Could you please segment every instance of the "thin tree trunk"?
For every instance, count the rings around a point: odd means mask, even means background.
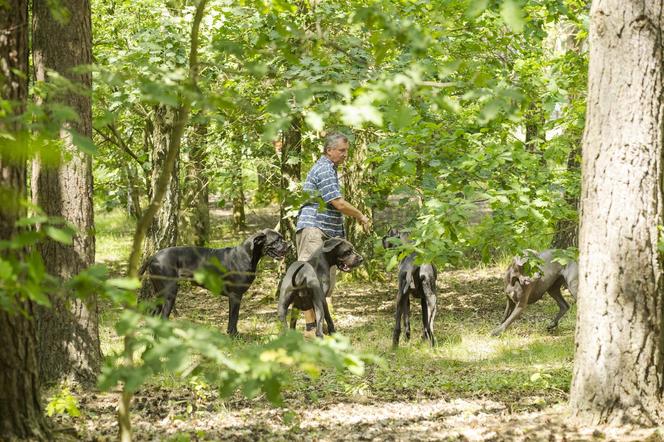
[[[344,198],[359,210],[370,218],[372,218],[372,210],[367,204],[368,192],[370,180],[370,171],[366,167],[367,161],[366,161],[368,150],[367,145],[369,141],[366,133],[362,132],[358,132],[356,139],[350,151],[350,158],[345,162],[346,166],[346,170],[342,177]],[[372,239],[362,231],[360,225],[356,220],[346,217],[345,227],[347,234],[347,238],[363,255],[365,259],[371,256],[373,252]],[[364,265],[365,270],[371,274],[372,269]],[[370,263],[370,258],[365,261]]]
[[[662,404],[663,379],[662,298],[663,293],[662,256],[658,250],[660,238],[659,226],[663,224],[663,209],[664,97],[664,47],[662,43],[664,7],[660,1],[628,2],[620,0],[593,1],[591,9],[589,81],[587,118],[583,147],[580,246],[580,280],[577,319],[575,362],[570,397],[572,412],[580,420],[591,423],[626,422],[662,424],[664,415]]]
[[[45,165],[38,159],[33,162],[32,183],[33,201],[50,216],[61,216],[78,229],[71,246],[49,240],[41,244],[40,250],[48,272],[65,280],[87,268],[94,262],[95,242],[93,234],[92,169],[90,156],[79,151],[73,143],[69,129],[91,139],[92,135],[91,98],[87,95],[69,92],[58,97],[58,103],[67,105],[77,112],[79,120],[61,123],[60,135],[64,148],[62,163],[56,166]],[[93,385],[100,370],[101,358],[98,330],[97,296],[91,296],[84,301],[51,295],[52,309],[38,309],[38,331],[40,366],[43,382],[52,382],[63,377],[71,377],[86,385]],[[35,0],[33,4],[34,18],[33,42],[35,74],[38,81],[48,81],[46,70],[50,69],[91,90],[91,73],[72,72],[73,67],[91,63],[91,13],[89,0],[65,0],[60,4],[71,13],[66,23],[60,23],[51,15],[51,4],[44,0]]]
[[[29,316],[0,310],[0,347],[2,354],[0,361],[0,436],[9,439],[30,439],[49,440],[49,430],[41,409],[39,372],[37,358],[36,330],[32,314],[33,306],[30,301],[22,302],[20,306]],[[9,0],[0,7],[0,99],[8,101],[12,106],[13,114],[17,116],[23,112],[27,101],[28,43],[28,2],[23,0]],[[18,143],[12,150],[19,155],[8,156],[9,150],[3,150],[0,159],[0,190],[4,196],[0,212],[0,240],[8,240],[17,233],[15,222],[21,216],[20,201],[27,199],[25,146]],[[12,133],[17,140],[28,141],[21,133],[23,128],[9,117],[8,121],[0,122],[0,130]]]
[[[301,179],[302,135],[302,118],[299,116],[294,116],[290,128],[284,133],[281,141],[280,160],[281,177],[279,195],[280,193],[280,233],[289,241],[295,246],[295,217],[287,215],[289,203],[287,198],[290,193],[290,187],[292,183],[299,183]],[[296,157],[300,161],[293,161]]]
[[[135,219],[139,218],[142,212],[140,204],[140,189],[143,187],[133,164],[126,164],[125,169],[127,180],[127,211],[130,216]]]
[[[231,176],[232,198],[232,212],[233,228],[240,231],[246,227],[245,202],[242,167],[243,157],[242,150],[243,140],[239,137],[235,137],[232,142],[231,162],[232,162],[230,169]]]
[[[178,159],[179,145],[176,154],[176,161],[168,172],[172,175],[165,196],[147,231],[146,239],[143,249],[143,256],[148,257],[163,248],[175,246],[178,238],[178,214],[180,201],[179,186],[179,163]],[[159,178],[166,165],[167,153],[170,147],[172,135],[178,111],[170,106],[160,105],[154,108],[154,116],[152,120],[152,131],[149,139],[150,143],[149,147],[151,154],[151,171],[149,197],[153,199]]]
[[[209,178],[207,172],[207,129],[209,122],[206,120],[196,124],[192,138],[189,161],[187,168],[187,177],[185,181],[186,190],[184,207],[183,212],[188,215],[184,217],[188,222],[191,230],[193,243],[199,246],[203,246],[208,245],[210,229],[209,202]]]

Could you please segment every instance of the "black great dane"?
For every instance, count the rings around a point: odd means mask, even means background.
[[[436,311],[436,288],[437,268],[432,264],[415,264],[416,253],[411,253],[400,262],[398,273],[398,290],[396,300],[396,309],[395,326],[393,332],[393,347],[398,347],[401,331],[401,324],[403,319],[406,340],[410,340],[411,331],[410,326],[410,302],[409,295],[420,299],[422,308],[423,334],[422,338],[428,340],[431,346],[435,346],[435,339],[433,331],[433,327]],[[391,228],[387,235],[382,238],[383,247],[387,249],[397,247],[398,243],[408,242],[408,234]]]
[[[147,259],[139,271],[140,275],[146,274],[146,284],[152,288],[157,297],[158,304],[152,314],[168,318],[174,306],[178,288],[178,280],[184,278],[193,278],[195,272],[201,270],[210,272],[214,275],[221,277],[221,290],[219,294],[229,298],[229,318],[227,332],[231,335],[237,335],[237,325],[242,297],[255,279],[257,265],[264,254],[276,259],[282,259],[291,247],[277,231],[270,229],[264,229],[246,240],[238,246],[221,248],[187,247],[171,247],[160,250]]]
[[[349,272],[363,262],[362,256],[357,253],[350,242],[341,238],[331,238],[326,240],[320,248],[315,251],[307,261],[296,261],[289,266],[285,275],[281,282],[278,304],[278,317],[286,330],[286,315],[291,304],[301,310],[308,310],[314,308],[316,319],[316,337],[323,337],[323,317],[328,325],[328,331],[331,335],[335,330],[326,299],[326,295],[330,285],[330,267],[336,265],[340,271]]]

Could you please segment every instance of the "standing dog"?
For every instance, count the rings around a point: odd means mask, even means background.
[[[492,331],[492,335],[497,336],[507,329],[521,314],[527,305],[538,301],[546,293],[553,297],[559,307],[559,311],[547,328],[549,330],[555,329],[563,315],[569,310],[569,305],[562,296],[560,288],[564,285],[569,290],[575,300],[578,292],[578,264],[573,261],[564,266],[559,263],[553,261],[553,250],[545,250],[537,256],[544,262],[541,266],[541,272],[536,273],[533,278],[524,275],[524,265],[528,259],[516,257],[508,268],[505,277],[505,291],[507,295],[507,303],[502,324]]]
[[[341,238],[331,238],[326,240],[320,248],[312,254],[308,261],[296,261],[289,266],[285,275],[281,282],[280,293],[278,303],[278,317],[286,329],[286,316],[291,303],[300,310],[307,310],[314,308],[316,319],[316,336],[323,337],[323,317],[328,325],[328,331],[331,335],[335,330],[326,299],[326,295],[330,285],[330,267],[336,265],[340,271],[349,272],[363,262],[363,258],[354,249],[351,243]]]
[[[290,246],[279,233],[271,229],[264,229],[237,246],[221,248],[185,247],[173,247],[162,249],[146,260],[139,272],[140,276],[146,272],[148,284],[157,295],[159,304],[153,312],[155,315],[159,314],[165,319],[169,317],[174,305],[178,289],[178,278],[192,278],[197,270],[209,271],[221,278],[221,290],[219,294],[229,298],[229,318],[227,332],[232,335],[237,335],[237,325],[242,297],[254,280],[258,263],[263,256],[267,255],[275,259],[282,259],[287,253]]]
[[[422,308],[423,338],[429,341],[431,346],[435,346],[435,339],[433,331],[433,327],[436,311],[436,288],[437,268],[432,264],[415,264],[416,253],[411,253],[400,262],[398,273],[398,290],[396,300],[396,311],[395,326],[393,332],[393,347],[398,347],[401,331],[401,323],[403,318],[406,339],[410,340],[410,300],[409,295],[420,299]],[[382,238],[383,247],[387,249],[396,247],[397,238],[402,243],[408,242],[408,234],[391,228],[387,235]]]

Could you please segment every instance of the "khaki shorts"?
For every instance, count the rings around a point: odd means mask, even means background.
[[[307,261],[317,249],[322,246],[325,240],[330,237],[318,228],[306,227],[296,233],[297,259],[300,261]],[[326,297],[331,297],[336,281],[336,266],[330,266],[330,286]]]

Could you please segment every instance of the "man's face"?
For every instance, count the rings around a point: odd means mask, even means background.
[[[342,140],[338,140],[334,146],[328,150],[326,154],[331,161],[336,165],[342,164],[345,160],[348,154],[349,144],[347,141]]]

